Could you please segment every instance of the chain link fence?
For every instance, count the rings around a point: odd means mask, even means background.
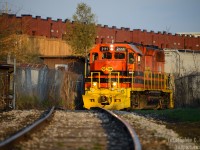
[[[83,104],[82,102],[83,84],[83,75],[63,70],[49,69],[48,70],[47,66],[27,66],[25,67],[21,67],[17,68],[16,77],[16,107],[20,107],[18,108],[25,107],[30,107],[40,104],[38,105],[45,106],[54,105],[59,106],[65,109],[78,109],[82,108]]]

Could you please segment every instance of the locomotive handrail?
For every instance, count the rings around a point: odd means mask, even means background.
[[[164,89],[167,89],[168,85],[167,84],[168,82],[167,81],[166,74],[164,74]]]
[[[154,72],[156,73],[152,74],[152,71],[146,70],[148,71],[144,71],[144,81],[143,86],[144,88],[153,89],[158,89],[156,90],[164,89],[162,90],[170,89],[169,80],[170,80],[168,76],[170,75],[166,73]]]
[[[93,74],[98,73],[98,88],[100,88],[100,72],[91,72],[91,87],[93,83]]]
[[[120,88],[120,83],[119,78],[120,72],[112,72],[109,74],[113,75],[111,74],[117,74],[117,87]],[[111,77],[111,76],[110,75],[110,77]]]

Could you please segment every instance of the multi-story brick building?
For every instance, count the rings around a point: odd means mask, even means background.
[[[95,40],[96,43],[116,42],[129,42],[138,43],[146,45],[153,45],[157,46],[161,48],[182,49],[185,49],[200,50],[200,39],[199,35],[198,37],[192,35],[182,34],[183,35],[177,34],[173,35],[173,34],[165,32],[157,32],[137,29],[130,30],[130,28],[126,28],[122,27],[120,28],[116,28],[116,26],[109,27],[106,25],[103,26],[99,24],[97,26],[97,36]],[[48,38],[57,38],[62,39],[63,35],[67,32],[66,23],[70,24],[74,24],[68,20],[62,21],[61,19],[53,20],[50,18],[43,19],[39,16],[36,16],[35,18],[30,15],[23,15],[20,17],[15,16],[17,15],[6,14],[2,14],[0,18],[2,22],[2,19],[6,20],[7,24],[11,24],[14,22],[18,22],[18,28],[17,26],[18,33],[26,34],[34,36],[44,36]]]

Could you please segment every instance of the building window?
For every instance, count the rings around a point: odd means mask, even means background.
[[[66,64],[55,64],[55,68],[56,70],[60,70],[65,71],[63,70],[67,71],[68,69],[68,65]]]
[[[36,31],[32,31],[32,36],[35,36],[36,35]]]
[[[161,49],[163,49],[164,48],[164,44],[161,44]]]

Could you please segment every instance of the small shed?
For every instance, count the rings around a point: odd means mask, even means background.
[[[59,69],[68,71],[79,74],[83,74],[84,72],[84,67],[85,57],[81,56],[77,56],[71,55],[69,56],[40,56],[41,59],[43,59],[43,63],[49,67],[47,68],[54,69]]]
[[[12,107],[13,98],[14,94],[14,87],[13,89],[14,77],[13,73],[14,71],[14,66],[10,64],[0,64],[0,110],[8,109]]]

